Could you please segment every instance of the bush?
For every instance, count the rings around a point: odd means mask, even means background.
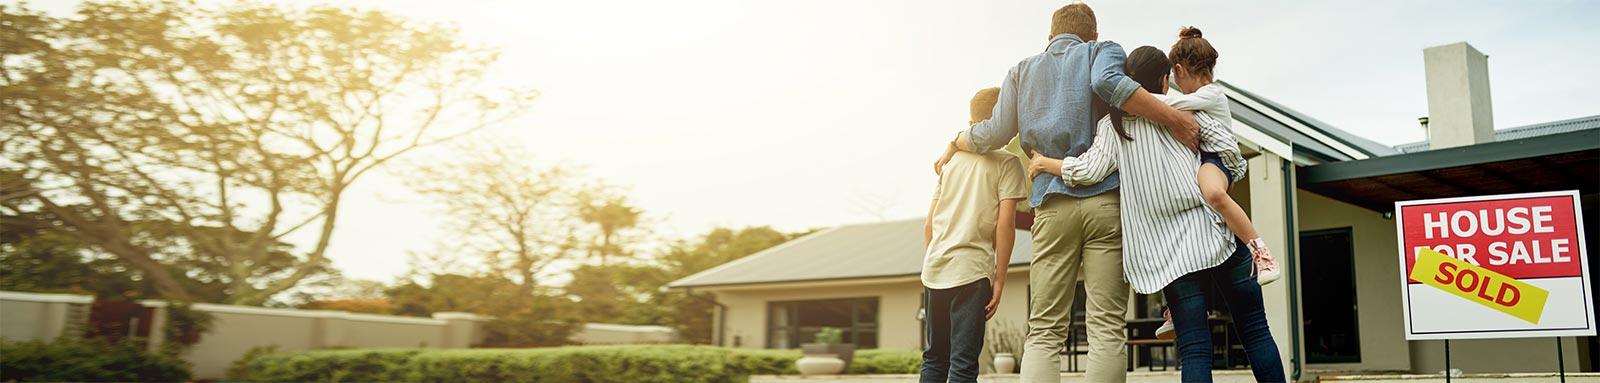
[[[230,372],[231,377],[240,381],[309,382],[386,382],[403,381],[407,366],[413,357],[423,351],[418,349],[360,349],[356,350],[327,350],[259,355],[245,355],[255,359],[245,362],[243,367]]]
[[[918,351],[886,350],[869,349],[856,351],[848,373],[853,374],[915,374],[920,372],[920,364],[922,360],[922,353]]]
[[[796,350],[753,350],[684,345],[630,345],[626,346],[579,346],[527,349],[461,349],[457,350],[411,349],[341,350],[267,354],[244,362],[237,380],[253,382],[346,382],[369,381],[553,383],[583,382],[602,383],[694,382],[715,383],[745,382],[750,375],[775,375],[798,374],[793,363],[802,355]],[[917,373],[921,353],[910,351],[862,350],[858,351],[850,373],[889,374]]]
[[[175,358],[144,350],[143,343],[130,341],[117,343],[111,343],[101,340],[60,339],[54,342],[33,341],[29,342],[0,342],[0,381],[37,382],[171,382],[188,381],[190,374],[185,363]]]

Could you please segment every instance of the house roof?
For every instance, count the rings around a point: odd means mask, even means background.
[[[1219,80],[1215,82],[1223,87],[1230,101],[1230,108],[1236,121],[1242,122],[1278,139],[1293,144],[1297,153],[1302,152],[1321,162],[1331,162],[1355,160],[1399,154],[1398,150],[1343,130],[1226,82]]]
[[[1497,130],[1495,132],[1495,141],[1506,141],[1592,129],[1600,129],[1600,115],[1589,116]],[[1425,151],[1431,149],[1428,141],[1422,141],[1403,144],[1395,146],[1396,150],[1406,153]]]
[[[1336,162],[1304,167],[1297,171],[1298,185],[1306,190],[1376,211],[1391,211],[1395,201],[1543,191],[1578,190],[1585,194],[1600,192],[1600,130],[1591,128],[1527,138],[1416,152],[1358,161]]]
[[[920,275],[924,253],[923,219],[902,220],[848,225],[823,230],[714,268],[671,282],[669,288],[684,288],[792,282],[826,281],[910,276]],[[1019,229],[1013,248],[1011,265],[1027,265],[1031,259],[1031,234]]]

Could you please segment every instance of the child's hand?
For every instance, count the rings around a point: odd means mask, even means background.
[[[945,152],[934,162],[934,170],[936,175],[942,176],[942,167],[951,160],[957,150],[955,146],[947,144]]]
[[[1003,285],[1004,281],[996,281],[992,283],[992,297],[985,307],[986,320],[991,319],[996,314],[999,303],[1002,296]]]
[[[1061,161],[1044,156],[1036,153],[1032,153],[1031,158],[1027,167],[1028,175],[1030,179],[1037,177],[1040,173],[1047,173],[1059,175],[1060,171]]]

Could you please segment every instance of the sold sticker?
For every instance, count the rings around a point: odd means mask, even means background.
[[[1414,264],[1408,274],[1409,279],[1420,282],[1537,325],[1543,312],[1549,295],[1548,291],[1507,276],[1484,267],[1474,265],[1428,248],[1418,248]]]

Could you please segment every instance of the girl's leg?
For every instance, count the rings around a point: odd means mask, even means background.
[[[1213,163],[1202,163],[1198,175],[1198,182],[1205,199],[1210,206],[1220,214],[1230,230],[1238,237],[1247,241],[1260,238],[1248,216],[1227,192],[1230,181],[1224,172]]]
[[[1242,209],[1226,192],[1229,185],[1229,177],[1216,163],[1203,162],[1197,175],[1199,186],[1208,204],[1219,213],[1231,231],[1239,238],[1247,242],[1258,283],[1264,285],[1277,280],[1280,275],[1275,261],[1247,215]]]
[[[1181,277],[1171,283],[1163,290],[1176,330],[1176,343],[1180,359],[1182,382],[1212,382],[1213,344],[1207,317],[1208,306],[1205,292],[1211,285],[1211,278],[1206,271],[1199,271]]]
[[[1257,382],[1286,382],[1282,360],[1269,329],[1260,286],[1253,275],[1254,267],[1249,251],[1243,243],[1237,243],[1237,250],[1223,264],[1208,270],[1212,275],[1222,299],[1232,315],[1234,327],[1241,341]]]

